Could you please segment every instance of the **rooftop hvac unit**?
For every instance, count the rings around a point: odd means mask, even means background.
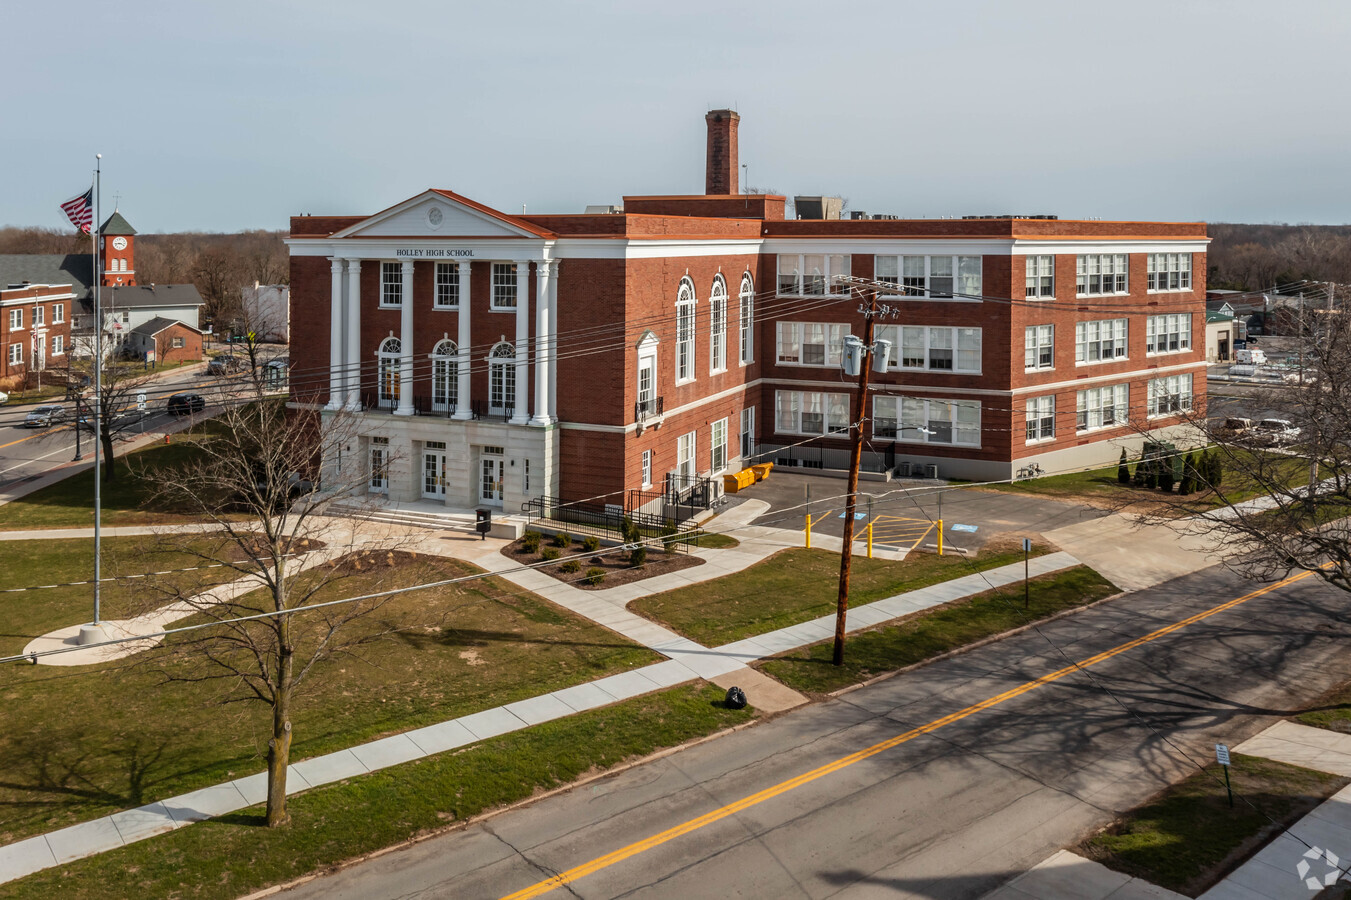
[[[901,462],[896,465],[895,472],[896,477],[910,478],[912,474],[912,464],[909,462]]]
[[[796,214],[799,219],[821,220],[826,219],[840,219],[843,205],[843,201],[841,197],[818,196],[794,196],[794,206]]]
[[[864,211],[860,210],[852,210],[850,213],[850,220],[864,220],[869,218],[868,214]]]
[[[924,478],[937,480],[939,477],[938,469],[937,465],[931,464],[925,464],[922,468]]]

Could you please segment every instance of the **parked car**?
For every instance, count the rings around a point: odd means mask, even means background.
[[[58,423],[64,419],[66,414],[65,409],[58,405],[43,405],[37,407],[28,413],[24,422],[25,427],[32,428],[46,428]]]
[[[222,356],[211,359],[205,370],[205,375],[218,376],[237,373],[245,369],[246,364],[242,359],[232,356]]]
[[[201,395],[193,393],[179,393],[171,396],[168,401],[166,410],[169,414],[178,416],[187,415],[203,410],[206,404],[205,400]]]
[[[8,400],[8,394],[0,390],[0,405],[4,405]]]
[[[1273,418],[1261,419],[1252,429],[1252,433],[1257,441],[1262,444],[1288,444],[1298,439],[1302,429],[1295,426],[1288,420]]]
[[[1236,437],[1243,434],[1253,427],[1253,422],[1250,418],[1238,417],[1227,417],[1220,429],[1228,435],[1232,437]]]

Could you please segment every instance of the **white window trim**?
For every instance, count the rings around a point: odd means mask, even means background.
[[[729,458],[728,449],[728,417],[712,422],[710,430],[710,474],[717,475],[727,470]],[[721,454],[722,458],[720,464],[718,458],[719,444],[718,439],[719,431],[721,431]]]
[[[779,321],[776,325],[776,365],[788,367],[821,368],[839,368],[842,362],[842,356],[844,339],[852,333],[850,323]],[[809,327],[821,327],[823,336],[823,363],[804,363],[807,331]],[[792,331],[792,342],[797,344],[799,361],[786,360],[779,354],[779,348],[785,345],[783,338],[786,328]]]
[[[10,345],[7,359],[9,365],[23,365],[23,343],[16,342]]]
[[[458,361],[460,356],[457,344],[448,337],[437,342],[428,358],[431,360],[431,411],[436,412],[454,412],[459,408],[458,399],[460,391]],[[438,368],[442,369],[447,386],[445,403],[437,403]],[[449,346],[448,353],[442,349]]]
[[[755,333],[754,312],[754,283],[749,273],[744,273],[742,278],[738,296],[739,302],[738,310],[739,324],[739,360],[741,367],[754,362],[754,337]]]
[[[774,431],[778,434],[795,434],[815,436],[847,436],[850,429],[851,406],[849,394],[812,391],[776,391],[774,409]],[[802,423],[804,412],[809,405],[807,397],[819,398],[810,404],[819,408],[823,427],[819,430],[805,430]],[[780,424],[779,411],[784,398],[791,400],[797,398],[793,425],[787,429]],[[844,423],[832,426],[832,409],[838,410],[842,407]]]
[[[1025,441],[1026,445],[1049,443],[1056,439],[1057,424],[1056,417],[1056,394],[1027,398],[1026,405],[1025,423],[1031,423],[1035,419],[1038,423],[1037,429],[1038,437],[1026,437]],[[1037,409],[1034,416],[1034,404],[1040,406],[1042,401],[1050,401],[1049,417],[1051,421],[1051,434],[1047,436],[1041,436],[1041,422],[1048,417],[1048,414]]]
[[[405,388],[402,382],[402,375],[400,362],[402,344],[399,338],[389,337],[383,339],[377,351],[376,394],[377,408],[393,408],[399,403],[402,392]],[[395,388],[390,397],[385,397],[386,372],[392,371]],[[391,342],[400,349],[385,349]]]
[[[1055,324],[1030,325],[1025,327],[1025,372],[1038,372],[1055,371],[1055,355],[1054,351],[1055,337]],[[1041,356],[1040,351],[1043,346],[1041,342],[1041,332],[1043,328],[1050,328],[1050,342],[1046,345],[1050,350],[1050,365],[1040,365],[1039,361]],[[1026,363],[1026,353],[1028,349],[1032,350],[1034,354],[1034,364],[1029,367]],[[1034,336],[1034,343],[1031,348],[1027,347],[1027,332],[1032,332]]]
[[[1176,417],[1192,409],[1193,401],[1193,377],[1191,373],[1181,373],[1152,379],[1148,383],[1147,417],[1151,419]],[[1161,397],[1178,397],[1178,409],[1161,411],[1158,408]],[[1173,386],[1168,383],[1173,381],[1178,390],[1169,390]]]
[[[651,373],[651,401],[654,405],[659,395],[658,390],[657,351],[658,341],[654,336],[650,336],[638,346],[635,374],[635,396],[636,402],[641,403],[643,399],[641,390],[642,382],[641,374],[646,367]]]
[[[1129,254],[1102,253],[1100,254],[1079,254],[1076,258],[1076,297],[1113,296],[1130,294]],[[1099,276],[1106,274],[1112,275],[1114,289],[1110,291],[1092,291],[1088,289],[1089,259],[1096,260],[1099,267]],[[1112,271],[1108,273],[1101,273],[1102,260],[1112,260]],[[1124,288],[1118,290],[1115,287],[1117,274],[1124,275]],[[1084,290],[1079,290],[1079,278],[1082,273],[1084,281]],[[1122,270],[1117,272],[1117,264],[1122,265]]]
[[[644,450],[641,454],[641,488],[648,488],[652,486],[652,450]]]
[[[9,331],[25,330],[23,312],[22,308],[16,308],[9,311]]]
[[[806,253],[794,254],[789,253],[775,255],[776,269],[776,295],[781,296],[809,297],[826,296],[849,296],[852,290],[851,286],[833,282],[836,275],[850,275],[852,270],[852,259],[850,254],[828,253]],[[824,282],[824,291],[820,293],[806,293],[807,274],[805,260],[809,256],[824,256],[822,271]],[[780,258],[797,256],[796,290],[786,291],[782,289],[777,267]],[[842,271],[834,271],[831,264],[832,257],[839,258]]]
[[[397,309],[402,307],[403,281],[402,263],[396,262],[382,261],[380,267],[379,298],[379,307],[387,309]],[[398,288],[393,293],[398,299],[394,301],[388,301],[386,288],[394,285]],[[388,275],[392,272],[398,274],[397,280],[389,280]]]
[[[1147,255],[1147,269],[1146,282],[1148,294],[1167,293],[1184,293],[1193,291],[1193,259],[1191,253],[1152,253]],[[1168,287],[1161,288],[1149,286],[1151,282],[1157,284],[1156,276],[1160,274],[1168,275],[1177,270],[1180,276],[1185,276],[1185,284],[1180,284],[1178,288]],[[1171,268],[1171,263],[1175,257],[1180,267],[1175,270]],[[1161,257],[1164,263],[1164,268],[1161,273],[1158,268],[1158,262]],[[1181,265],[1185,259],[1185,268]]]
[[[873,427],[875,439],[907,444],[977,448],[981,447],[982,421],[982,405],[980,401],[919,397],[896,394],[881,394],[873,397]],[[929,412],[930,404],[947,404],[950,408],[949,424],[953,437],[951,441],[932,440],[932,435],[924,433],[931,418]],[[903,405],[906,400],[924,404],[924,424],[921,428],[922,440],[902,436],[904,429]],[[959,407],[974,407],[976,414],[974,442],[957,440],[958,426],[957,412]],[[883,420],[893,420],[897,423],[894,436],[877,430],[877,423]],[[884,416],[879,413],[879,404],[894,404],[894,416]]]
[[[459,262],[443,262],[437,261],[434,266],[433,279],[433,308],[437,310],[458,310],[460,306],[460,298],[462,291],[459,278]],[[453,277],[447,284],[454,284],[454,303],[443,303],[441,297],[441,273],[449,271]]]
[[[710,374],[718,374],[727,371],[727,318],[728,300],[725,282],[720,275],[715,278],[710,297]],[[717,307],[721,303],[721,310]]]
[[[513,262],[493,262],[490,267],[489,299],[489,311],[498,312],[516,312],[520,300],[521,288],[517,274],[517,264]],[[498,291],[499,285],[505,288],[508,283],[505,279],[499,280],[499,274],[510,274],[510,283],[512,287],[512,292],[510,305],[499,302]]]
[[[1182,354],[1191,352],[1192,324],[1192,316],[1189,312],[1175,314],[1160,314],[1147,317],[1146,324],[1146,357]],[[1158,349],[1158,337],[1172,334],[1170,319],[1176,319],[1179,326],[1185,322],[1186,327],[1184,332],[1180,326],[1177,331],[1179,335],[1179,349]],[[1161,323],[1165,330],[1158,330]]]
[[[1055,299],[1055,255],[1038,254],[1025,256],[1025,300],[1042,302]],[[1049,275],[1040,274],[1040,266],[1043,261],[1048,261]],[[1044,278],[1049,278],[1049,292],[1042,292]]]
[[[894,299],[909,300],[927,300],[947,302],[982,302],[979,298],[983,291],[983,256],[971,254],[875,254],[874,259],[874,270],[876,274],[878,258],[888,258],[896,260],[896,273],[894,284],[905,289],[905,293],[896,295]],[[907,258],[924,260],[923,286],[906,286],[905,262]],[[961,262],[964,258],[976,260],[980,270],[974,285],[962,285]],[[934,294],[932,284],[933,277],[951,277],[952,285],[949,292]],[[934,276],[933,259],[948,259],[951,266],[951,276]],[[887,276],[878,280],[891,282],[891,277]]]
[[[675,471],[683,478],[693,478],[698,476],[697,455],[697,431],[691,431],[680,436],[677,441],[677,466]]]
[[[1129,384],[1116,384],[1084,389],[1076,392],[1076,434],[1126,427],[1129,425]],[[1113,410],[1113,421],[1109,423],[1090,424],[1093,412],[1097,411],[1100,417],[1109,405]],[[1105,405],[1102,401],[1105,394],[1111,397],[1112,402]],[[1096,406],[1087,405],[1091,396],[1097,402]],[[1119,388],[1121,400],[1115,399]],[[1081,428],[1080,421],[1081,416],[1084,423]]]
[[[64,324],[65,320],[64,311],[64,303],[53,304],[53,324]]]
[[[923,372],[937,374],[980,375],[983,371],[983,329],[964,326],[937,326],[917,325],[909,326],[903,325],[878,325],[878,337],[892,341],[891,355],[888,364],[888,371],[903,372]],[[903,328],[924,328],[924,355],[925,363],[923,367],[903,365]],[[952,354],[952,368],[932,367],[933,331],[949,330],[951,343],[950,349]],[[976,331],[977,348],[976,352],[977,364],[975,368],[959,368],[959,333],[962,329]]]
[[[678,291],[676,305],[675,384],[680,385],[692,383],[697,379],[696,368],[697,300],[692,282],[687,278],[683,278]],[[688,332],[682,332],[682,318],[688,315]],[[683,366],[687,366],[687,374],[682,376],[681,371]]]
[[[1099,365],[1129,360],[1129,340],[1130,336],[1129,319],[1125,317],[1111,319],[1083,321],[1075,323],[1075,367]],[[1101,336],[1102,325],[1110,325],[1115,333],[1117,323],[1121,323],[1123,334],[1121,338],[1123,353],[1109,357],[1101,356],[1101,346],[1109,340],[1114,344],[1118,338],[1103,339],[1100,335],[1097,340],[1079,339],[1080,327],[1083,326],[1086,335],[1088,326],[1097,324]],[[1097,359],[1089,359],[1087,349],[1090,344],[1099,344],[1099,355]]]
[[[65,344],[64,335],[59,334],[52,336],[53,344],[52,355],[56,356],[65,355]]]

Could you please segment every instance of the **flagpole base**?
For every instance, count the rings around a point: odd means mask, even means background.
[[[81,646],[105,642],[109,639],[101,624],[95,623],[91,624],[84,624],[80,628],[76,643]]]

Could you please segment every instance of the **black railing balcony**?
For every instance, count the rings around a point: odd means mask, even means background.
[[[472,401],[471,408],[472,419],[510,419],[514,414],[514,406],[493,407],[487,400],[480,399]]]
[[[664,411],[664,397],[656,397],[644,400],[640,400],[635,403],[635,421],[640,423],[652,418],[662,415]]]

